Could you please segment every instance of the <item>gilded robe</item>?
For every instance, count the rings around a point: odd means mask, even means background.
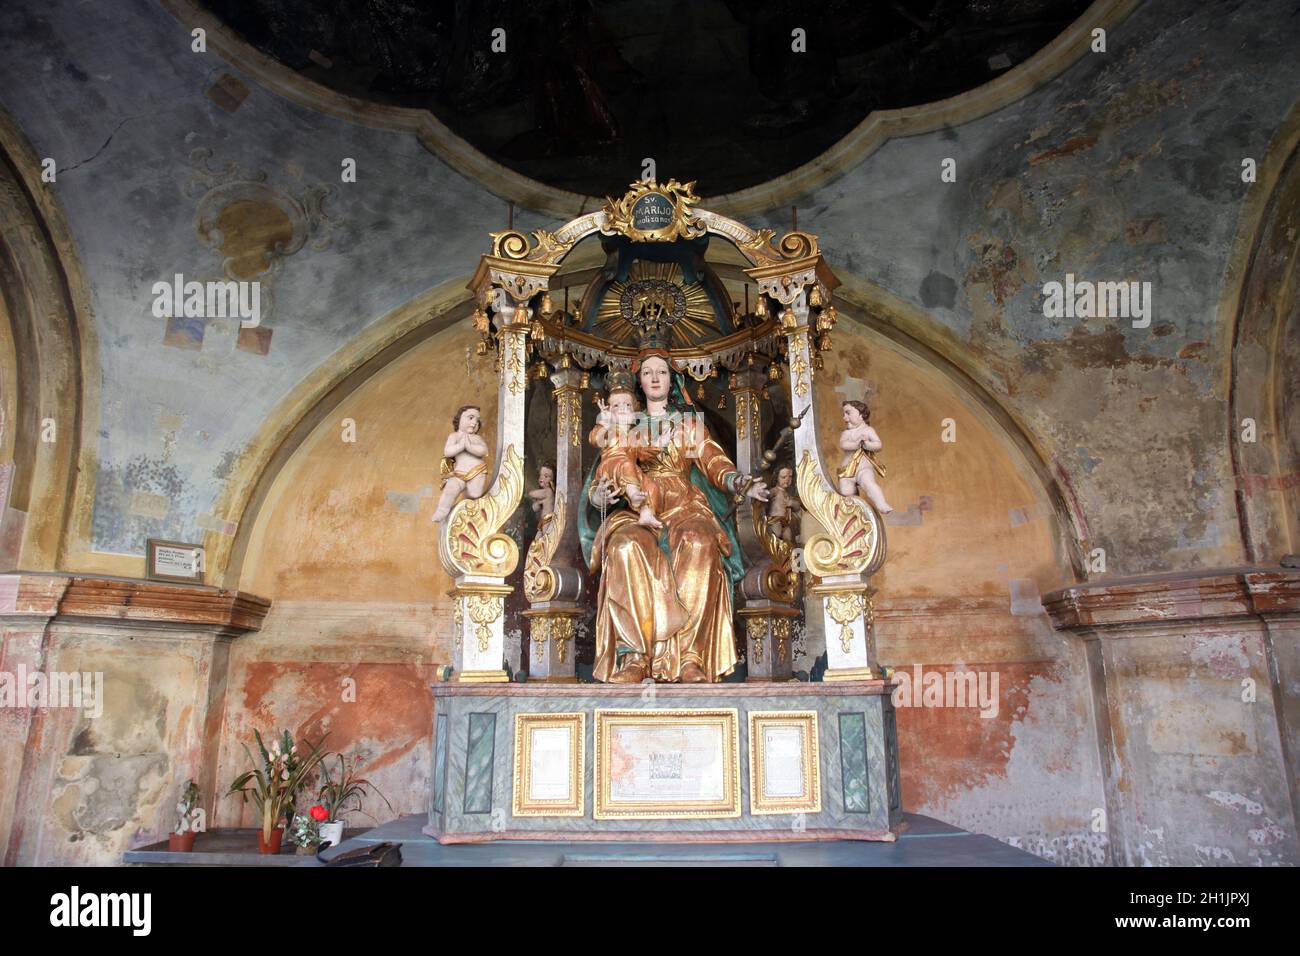
[[[612,478],[625,499],[628,485],[639,485],[648,495],[665,530],[661,533],[637,524],[637,510],[619,509],[608,516],[597,532],[592,549],[590,569],[601,576],[597,601],[595,678],[605,682],[621,667],[626,653],[646,655],[656,681],[677,681],[684,663],[692,660],[714,681],[730,673],[737,663],[732,624],[732,583],[722,559],[733,554],[733,542],[716,517],[703,491],[690,480],[694,466],[713,487],[730,492],[728,482],[738,471],[732,461],[698,421],[696,434],[688,441],[670,439],[654,442],[644,433],[604,446],[594,478]],[[681,424],[672,433],[680,437]]]

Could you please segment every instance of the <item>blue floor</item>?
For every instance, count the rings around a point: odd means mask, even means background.
[[[672,866],[695,865],[734,866],[1050,866],[1049,862],[984,835],[971,833],[926,816],[906,814],[908,826],[896,842],[835,841],[829,842],[737,844],[567,843],[544,841],[508,841],[444,846],[420,831],[427,818],[422,815],[406,816],[345,841],[338,852],[386,841],[402,843],[403,866]],[[320,866],[313,858],[299,865]]]

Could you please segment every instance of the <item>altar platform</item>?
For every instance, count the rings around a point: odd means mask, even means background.
[[[895,713],[889,696],[894,684],[880,679],[836,682],[771,682],[702,684],[434,683],[433,774],[426,834],[444,844],[548,840],[568,844],[590,841],[771,844],[815,840],[895,840],[902,822]]]
[[[387,841],[400,843],[404,867],[558,866],[674,866],[797,867],[817,866],[906,867],[1038,867],[1054,864],[982,834],[971,833],[927,816],[905,813],[897,840],[890,842],[849,840],[739,844],[657,844],[614,842],[569,842],[507,840],[488,843],[444,845],[424,832],[428,818],[422,814],[401,817],[345,841],[338,851],[325,851],[327,860],[332,854]],[[323,866],[309,857],[298,866]]]

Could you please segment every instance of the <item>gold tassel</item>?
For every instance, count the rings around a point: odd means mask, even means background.
[[[727,407],[727,403],[726,394],[724,393],[721,397],[718,406],[718,410],[725,410]]]
[[[705,399],[705,387],[702,381],[698,386],[696,399],[701,401]]]

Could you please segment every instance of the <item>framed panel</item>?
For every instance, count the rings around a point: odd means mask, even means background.
[[[820,763],[818,740],[818,720],[816,711],[786,711],[782,712],[749,712],[750,781],[750,810],[753,815],[812,813],[821,812]]]
[[[512,811],[514,816],[583,816],[584,810],[585,713],[553,713],[519,714],[515,716],[513,784],[514,788]]]
[[[595,751],[594,818],[599,819],[703,819],[741,816],[737,709],[661,710],[599,710],[595,710]]]
[[[866,739],[866,720],[864,712],[844,712],[839,714],[839,742],[844,809],[845,813],[870,812]]]
[[[466,748],[463,813],[491,813],[492,809],[496,717],[496,713],[469,713]]]

